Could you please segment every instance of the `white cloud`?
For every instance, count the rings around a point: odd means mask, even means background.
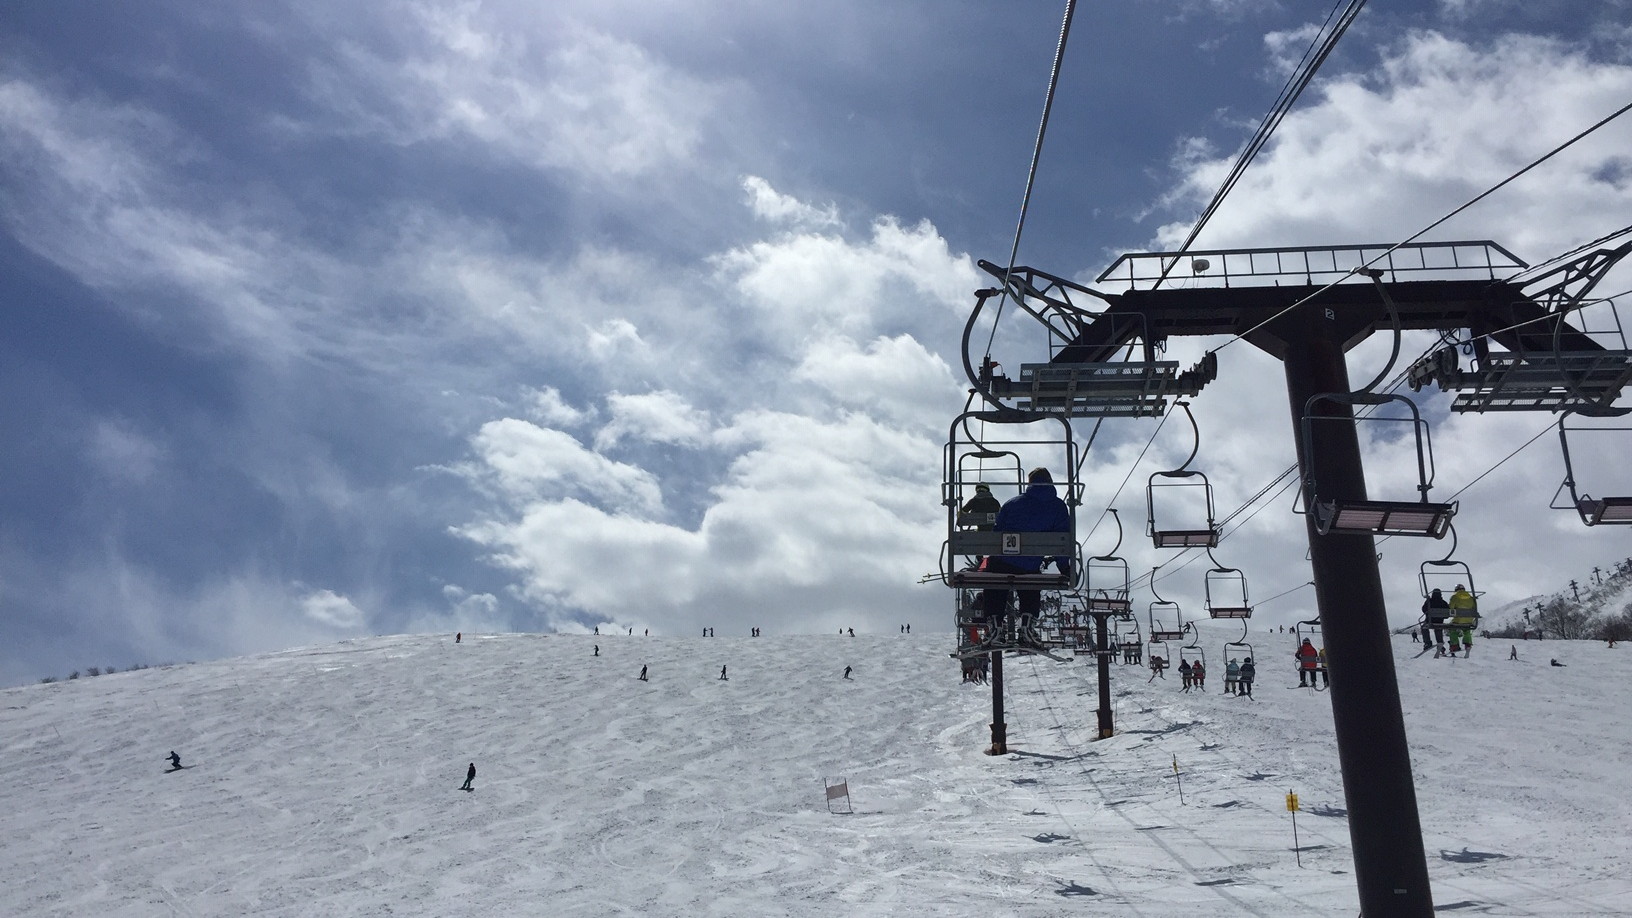
[[[528,390],[525,394],[531,416],[546,425],[556,425],[570,427],[585,422],[591,415],[587,412],[568,405],[554,386]]]
[[[490,483],[511,499],[559,498],[566,495],[576,495],[612,508],[654,513],[661,509],[662,497],[653,475],[639,468],[605,458],[589,450],[569,434],[516,419],[508,418],[485,423],[471,442],[479,464],[463,470],[480,482]]]
[[[857,244],[837,235],[793,234],[740,247],[716,257],[715,265],[745,302],[750,320],[759,323],[766,337],[773,342],[803,342],[813,331],[862,338],[916,324],[942,324],[968,307],[971,291],[978,285],[974,265],[966,255],[955,255],[928,221],[907,228],[892,218],[880,218],[871,226],[871,237]]]
[[[160,445],[141,431],[132,423],[124,419],[105,419],[95,422],[90,432],[89,457],[111,478],[139,482],[151,478],[165,459],[165,451]]]
[[[453,137],[474,139],[498,154],[542,168],[607,180],[642,174],[687,160],[702,139],[701,125],[717,105],[723,91],[657,59],[640,46],[622,38],[537,16],[507,21],[485,15],[481,7],[416,4],[392,42],[346,44],[335,62],[313,69],[309,93],[333,113],[328,131],[376,133],[402,145]]]
[[[613,419],[595,435],[595,448],[600,451],[625,440],[682,445],[702,445],[708,441],[711,425],[708,414],[693,407],[681,396],[671,391],[659,391],[638,395],[627,395],[614,392],[606,398]]]
[[[757,218],[775,223],[785,223],[813,229],[840,225],[835,205],[830,205],[819,208],[787,195],[780,194],[765,180],[756,176],[747,176],[742,181],[742,186],[747,193],[750,208]]]
[[[864,346],[841,335],[812,341],[791,374],[792,381],[812,383],[836,404],[917,429],[932,418],[936,427],[945,419],[925,413],[928,406],[956,406],[966,383],[960,378],[956,379],[945,362],[908,335],[876,338]]]
[[[1288,117],[1197,242],[1200,248],[1393,241],[1413,234],[1618,108],[1632,93],[1632,66],[1593,61],[1552,39],[1507,35],[1487,47],[1477,47],[1428,31],[1406,36],[1375,75],[1334,74],[1323,77],[1318,100],[1308,100]],[[1496,238],[1531,259],[1553,254],[1622,224],[1632,201],[1632,123],[1624,118],[1443,227],[1432,238]],[[1196,162],[1188,145],[1180,161],[1182,195],[1197,207],[1211,196],[1229,164],[1228,160]],[[1170,224],[1159,231],[1156,245],[1170,248],[1182,239],[1188,224]]]
[[[345,630],[354,630],[361,627],[367,620],[367,615],[348,598],[325,589],[308,594],[301,601],[302,612],[308,618],[325,626]]]

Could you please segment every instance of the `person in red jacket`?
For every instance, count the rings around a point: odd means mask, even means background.
[[[1295,653],[1299,669],[1300,687],[1307,685],[1313,685],[1314,677],[1319,661],[1319,653],[1308,638],[1305,638]]]

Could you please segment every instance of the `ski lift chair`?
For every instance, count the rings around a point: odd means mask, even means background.
[[[1125,663],[1142,664],[1144,643],[1137,619],[1130,615],[1127,619],[1113,619],[1113,626],[1115,630],[1114,643],[1121,652],[1120,660]]]
[[[1193,623],[1186,623],[1183,630],[1190,635],[1189,642],[1180,645],[1180,661],[1194,663],[1199,661],[1205,666],[1205,653],[1199,642],[1199,631]]]
[[[1083,586],[1087,599],[1087,610],[1090,615],[1108,615],[1120,619],[1132,619],[1131,609],[1129,567],[1125,560],[1115,555],[1123,536],[1119,516],[1115,508],[1106,508],[1117,524],[1117,543],[1107,554],[1091,557],[1086,561],[1083,574]]]
[[[1237,662],[1241,659],[1250,659],[1254,657],[1253,645],[1247,641],[1248,633],[1248,623],[1242,619],[1243,633],[1238,640],[1224,642],[1222,654],[1225,665],[1232,661]],[[1239,658],[1231,655],[1232,653],[1240,654]]]
[[[1317,650],[1323,649],[1322,628],[1318,618],[1296,623],[1294,629],[1294,636],[1298,646],[1306,639],[1310,640]],[[1309,687],[1317,691],[1325,691],[1325,679],[1313,680]],[[1323,662],[1318,662],[1314,671],[1315,675],[1325,675],[1326,667]]]
[[[1551,507],[1555,509],[1574,508],[1586,526],[1607,525],[1632,525],[1632,496],[1596,497],[1578,492],[1570,453],[1566,421],[1571,413],[1587,412],[1565,412],[1558,425],[1565,466],[1565,479],[1554,496]],[[1592,412],[1595,416],[1617,416],[1625,414],[1630,409],[1612,409]],[[1559,505],[1559,497],[1567,488],[1570,496],[1570,505]],[[1623,431],[1629,429],[1625,427],[1597,428],[1595,429]]]
[[[1153,473],[1147,481],[1147,532],[1156,548],[1214,547],[1218,544],[1219,533],[1216,525],[1212,488],[1204,473],[1187,468],[1199,450],[1199,429],[1186,401],[1177,401],[1177,405],[1185,410],[1196,436],[1192,454],[1176,469]],[[1182,499],[1193,506],[1199,502],[1205,513],[1205,526],[1181,526],[1172,524],[1167,513],[1157,514],[1158,492],[1165,492],[1163,503],[1169,506],[1176,500]],[[1199,522],[1192,513],[1182,517],[1182,522],[1193,523]]]
[[[954,420],[944,456],[943,504],[947,507],[948,535],[941,558],[943,580],[955,589],[1037,590],[1069,590],[1082,571],[1075,539],[1076,509],[1081,501],[1082,486],[1077,479],[1077,453],[1068,419],[1005,410],[1001,411],[966,411]],[[972,496],[976,480],[998,487],[1013,487],[1016,494],[1028,486],[1019,472],[1021,450],[1032,456],[1051,451],[1058,455],[1051,468],[1060,468],[1064,480],[1055,481],[1070,514],[1069,532],[1005,532],[977,527],[987,521],[971,519],[961,510],[966,493]],[[980,560],[1009,556],[1061,557],[1070,559],[1069,569],[1023,573],[981,569]],[[1013,483],[993,481],[980,465],[995,458],[1016,471]],[[1025,437],[1019,429],[1037,424],[1058,425],[1059,434],[1051,438]],[[989,426],[1011,434],[976,435],[972,428],[978,424],[984,429]]]
[[[1446,597],[1458,587],[1464,587],[1477,598],[1481,593],[1475,589],[1475,583],[1470,567],[1463,561],[1452,559],[1458,542],[1454,526],[1449,529],[1452,540],[1451,550],[1441,559],[1423,561],[1419,567],[1419,587],[1422,597],[1426,600],[1434,589],[1439,589]]]
[[[1214,565],[1204,577],[1205,605],[1211,619],[1250,619],[1252,609],[1248,599],[1247,583],[1243,572],[1238,569],[1225,567],[1218,562],[1209,548],[1208,555]]]
[[[1427,425],[1414,403],[1407,397],[1397,394],[1379,394],[1361,391],[1349,393],[1325,393],[1312,396],[1306,404],[1301,426],[1306,455],[1312,454],[1313,422],[1317,420],[1356,424],[1362,421],[1409,421],[1414,435],[1417,457],[1419,501],[1357,499],[1322,492],[1323,483],[1312,478],[1308,481],[1309,505],[1318,534],[1357,534],[1444,537],[1457,510],[1457,503],[1435,503],[1427,501],[1432,479],[1432,457]],[[1320,417],[1312,413],[1315,403],[1323,400],[1345,405],[1380,405],[1399,401],[1409,408],[1410,418],[1362,418],[1353,416],[1352,411],[1340,416]]]

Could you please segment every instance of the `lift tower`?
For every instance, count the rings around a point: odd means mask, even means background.
[[[1465,330],[1475,343],[1474,365],[1462,370],[1453,344],[1411,366],[1411,388],[1431,382],[1460,393],[1452,411],[1528,410],[1606,412],[1632,377],[1632,351],[1609,349],[1569,321],[1596,282],[1632,248],[1632,243],[1588,253],[1540,277],[1546,286],[1529,291],[1505,280],[1528,266],[1493,241],[1129,254],[1118,259],[1096,282],[1122,291],[1093,290],[1033,269],[980,264],[1001,281],[1007,294],[1049,330],[1049,361],[1023,365],[1013,380],[984,365],[970,379],[989,400],[1075,417],[1156,416],[1177,396],[1194,394],[1217,374],[1216,350],[1186,372],[1155,357],[1169,336],[1237,336],[1283,362],[1294,428],[1319,616],[1328,653],[1334,723],[1348,812],[1362,915],[1432,918],[1433,907],[1374,539],[1376,535],[1444,536],[1457,507],[1427,501],[1432,472],[1418,433],[1418,500],[1378,501],[1367,495],[1354,408],[1399,398],[1351,386],[1344,353],[1378,330]],[[1071,296],[1101,301],[1090,309],[1075,305]],[[1170,277],[1185,279],[1182,287],[1161,286]],[[1491,354],[1492,340],[1508,351]],[[977,293],[981,303],[999,291]]]

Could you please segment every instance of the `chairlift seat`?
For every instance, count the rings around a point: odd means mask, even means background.
[[[1458,505],[1415,501],[1325,501],[1315,500],[1314,504],[1316,528],[1320,534],[1358,534],[1443,537],[1448,530]]]
[[[1002,400],[1014,399],[1018,409],[1075,417],[1128,417],[1159,416],[1164,412],[1169,398],[1178,395],[1196,395],[1208,379],[1195,372],[1181,373],[1177,361],[1110,361],[1105,362],[1022,364],[1018,381],[996,376],[990,381],[992,394]]]
[[[1492,354],[1483,359],[1478,370],[1457,370],[1454,348],[1447,348],[1423,358],[1410,369],[1413,390],[1435,381],[1442,391],[1457,391],[1450,410],[1457,413],[1540,410],[1554,412],[1568,409],[1610,404],[1632,380],[1632,350],[1611,350]]]
[[[1576,501],[1576,508],[1584,523],[1589,526],[1604,524],[1632,524],[1632,497],[1593,498],[1585,496]]]
[[[1218,543],[1218,532],[1216,527],[1198,530],[1156,530],[1151,533],[1155,548],[1217,547]]]
[[[1090,614],[1108,614],[1120,617],[1131,617],[1131,601],[1125,598],[1099,597],[1090,597],[1088,603],[1088,610]]]

